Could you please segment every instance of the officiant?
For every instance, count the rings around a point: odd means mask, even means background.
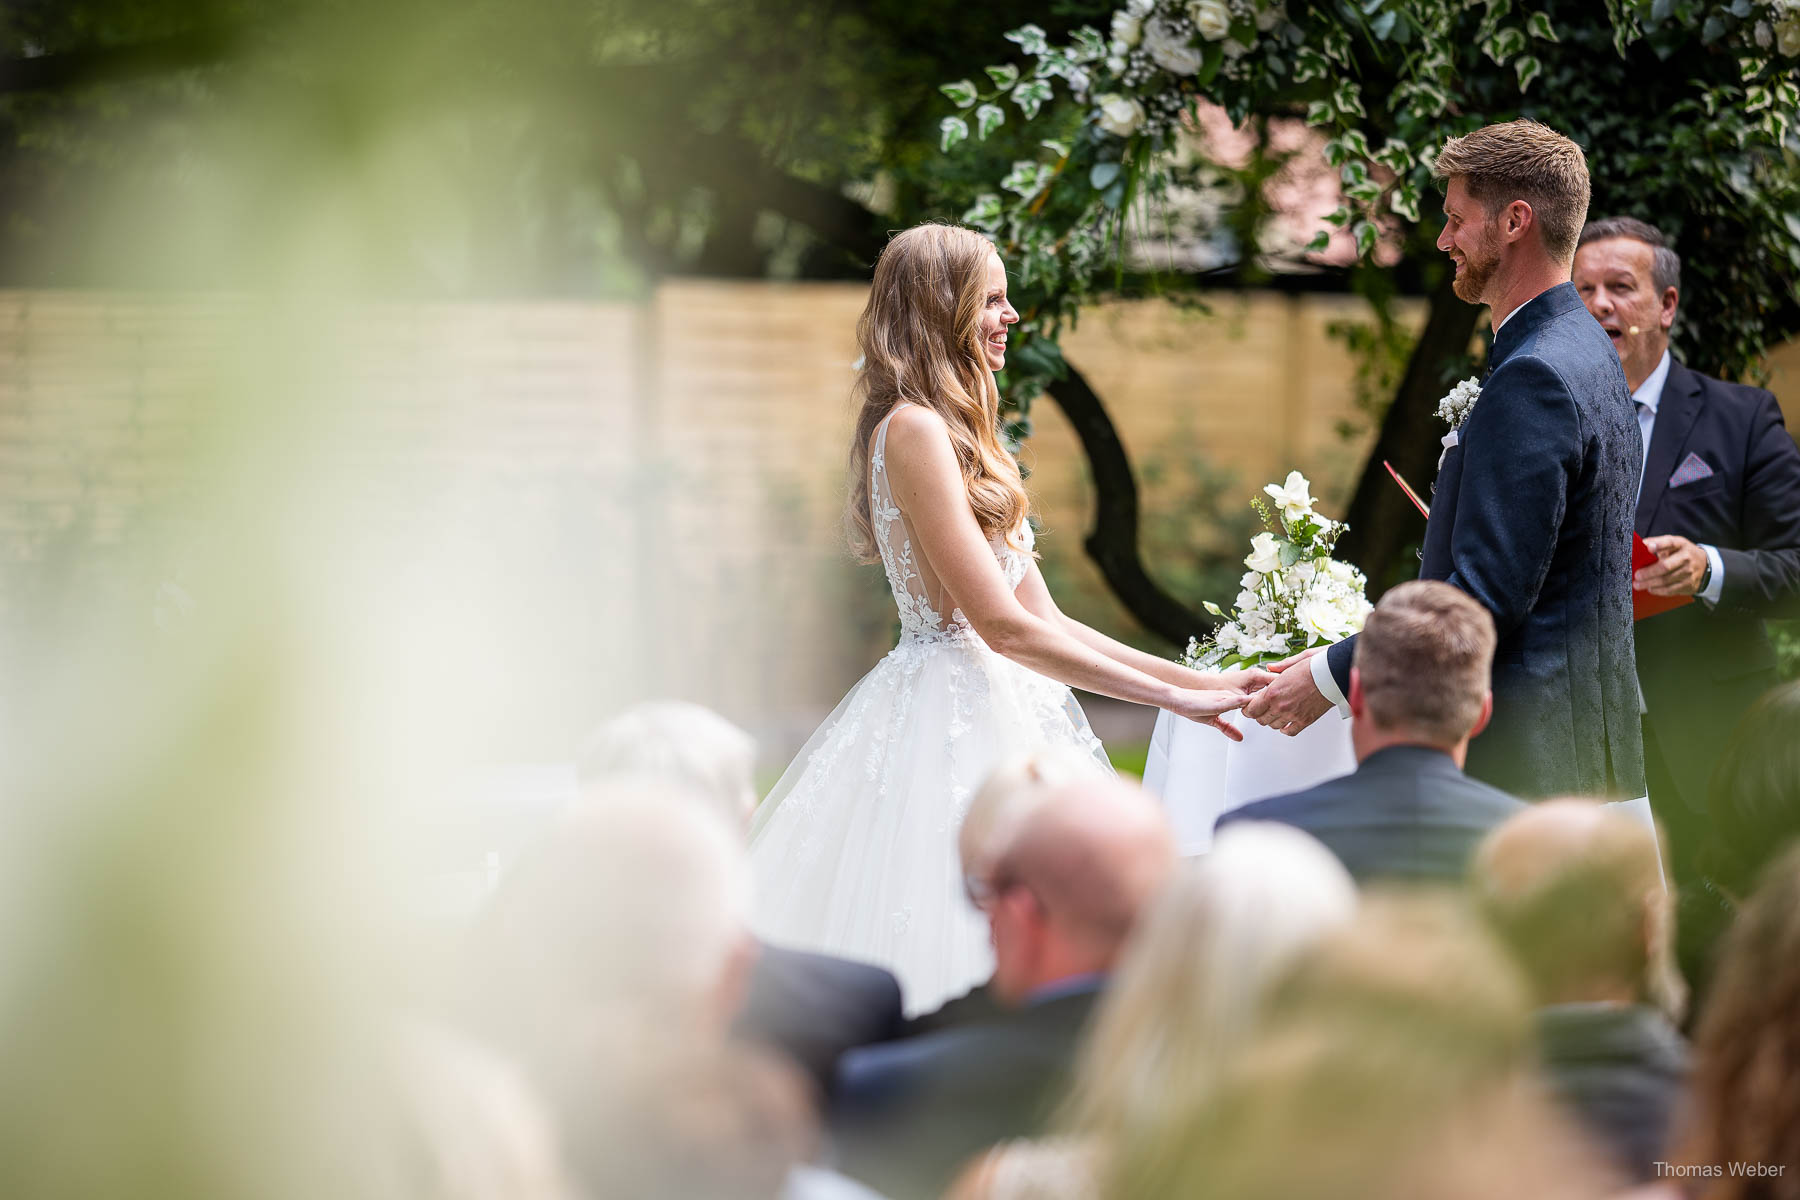
[[[1637,667],[1642,697],[1646,769],[1651,805],[1668,832],[1677,878],[1693,879],[1695,853],[1706,832],[1707,786],[1719,752],[1744,709],[1776,682],[1775,656],[1763,618],[1800,615],[1800,454],[1771,392],[1700,375],[1673,357],[1669,347],[1680,299],[1680,259],[1660,229],[1628,216],[1588,222],[1579,240],[1572,278],[1584,302],[1617,349],[1635,405],[1644,451],[1634,526],[1659,560],[1637,571],[1633,585],[1663,596],[1693,597],[1695,602],[1635,624]]]

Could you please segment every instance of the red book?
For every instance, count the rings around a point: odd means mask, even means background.
[[[1690,596],[1662,596],[1634,587],[1632,591],[1634,622],[1692,603],[1694,598]],[[1632,566],[1633,572],[1658,562],[1657,556],[1647,545],[1643,538],[1634,532]]]
[[[1693,596],[1660,596],[1634,587],[1632,591],[1634,622],[1693,603]],[[1648,547],[1643,538],[1634,532],[1632,567],[1633,572],[1658,562],[1656,554]],[[1407,497],[1424,516],[1429,517],[1429,507],[1385,459],[1383,465]]]

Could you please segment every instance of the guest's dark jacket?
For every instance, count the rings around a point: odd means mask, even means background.
[[[1420,577],[1451,582],[1485,605],[1499,633],[1492,678],[1494,709],[1491,725],[1470,745],[1467,773],[1515,795],[1529,798],[1568,793],[1634,798],[1645,794],[1641,729],[1632,661],[1631,528],[1642,441],[1617,353],[1570,283],[1544,292],[1512,313],[1495,335],[1489,355],[1490,371],[1438,474],[1424,539]],[[1340,689],[1347,694],[1355,637],[1330,647],[1327,662]]]
[[[901,990],[893,974],[875,965],[764,944],[753,968],[744,1005],[734,1032],[782,1051],[814,1078],[823,1094],[831,1088],[839,1055],[853,1047],[892,1038],[900,1031],[902,1019]]]
[[[1255,802],[1223,814],[1216,826],[1221,829],[1234,821],[1272,821],[1293,825],[1317,838],[1338,857],[1358,882],[1382,879],[1460,882],[1473,849],[1489,830],[1525,807],[1519,800],[1463,773],[1445,751],[1423,746],[1388,746],[1368,756],[1353,773],[1323,782],[1303,791]]]
[[[1655,1179],[1655,1162],[1670,1158],[1669,1136],[1674,1117],[1686,1098],[1690,1050],[1681,1035],[1659,1011],[1644,1005],[1620,1006],[1574,1004],[1549,1006],[1537,1013],[1541,1065],[1553,1093],[1585,1124],[1596,1142],[1636,1184]]]
[[[1777,680],[1774,654],[1762,618],[1800,616],[1800,451],[1786,430],[1779,406],[1770,392],[1706,377],[1672,361],[1658,409],[1636,509],[1636,531],[1645,536],[1674,534],[1718,548],[1724,569],[1723,590],[1717,607],[1699,602],[1637,623],[1636,658],[1650,723],[1683,802],[1694,812],[1704,812],[1708,780],[1719,752],[1743,711]],[[1693,455],[1713,471],[1710,476],[1671,486],[1671,477]]]
[[[1023,1007],[928,1034],[851,1051],[841,1059],[828,1124],[837,1168],[896,1200],[941,1195],[970,1157],[1001,1140],[1038,1134],[1066,1088],[1075,1049],[1103,983],[1096,976],[1049,988]]]
[[[901,1022],[897,1037],[913,1037],[975,1022],[991,1020],[1005,1012],[991,992],[991,980],[975,986],[968,991],[947,1001],[936,1009],[906,1018]]]

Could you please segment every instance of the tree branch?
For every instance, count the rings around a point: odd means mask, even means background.
[[[1089,460],[1095,486],[1096,500],[1093,526],[1083,545],[1122,604],[1147,629],[1175,646],[1185,646],[1190,637],[1213,627],[1212,620],[1187,608],[1150,578],[1142,561],[1138,544],[1139,505],[1136,481],[1127,453],[1100,399],[1081,373],[1070,366],[1066,376],[1051,383],[1047,391],[1071,422]]]

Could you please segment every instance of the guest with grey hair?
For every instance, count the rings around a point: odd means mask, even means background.
[[[822,1094],[829,1091],[837,1058],[850,1047],[891,1038],[901,1032],[901,993],[894,975],[879,966],[761,943],[733,1027],[741,1037],[778,1049],[806,1071]],[[755,804],[754,767],[757,749],[753,737],[726,718],[700,705],[675,700],[637,704],[601,724],[585,741],[576,768],[584,790],[604,792],[635,781],[677,786],[672,794],[697,803],[721,819],[741,842]]]
[[[1104,777],[1090,756],[1061,747],[1045,746],[1001,763],[992,771],[972,799],[958,831],[958,855],[970,903],[981,909],[985,903],[993,864],[1018,826],[1062,785]],[[934,1009],[905,1019],[898,1036],[911,1037],[993,1017],[999,1012],[988,980]]]
[[[1296,793],[1262,800],[1222,815],[1218,828],[1240,821],[1275,821],[1296,826],[1320,839],[1360,882],[1383,878],[1444,882],[1460,881],[1472,850],[1487,831],[1522,808],[1521,801],[1462,772],[1471,741],[1482,732],[1492,712],[1491,668],[1496,642],[1495,626],[1487,610],[1461,590],[1441,581],[1422,580],[1401,584],[1386,593],[1372,611],[1356,644],[1350,679],[1351,733],[1357,771]]]
[[[1637,570],[1633,585],[1657,596],[1700,601],[1635,623],[1635,645],[1649,801],[1665,829],[1676,880],[1691,886],[1699,879],[1698,851],[1713,821],[1708,811],[1708,781],[1738,719],[1778,678],[1764,619],[1800,615],[1800,451],[1784,426],[1782,411],[1771,392],[1702,375],[1674,357],[1669,346],[1680,300],[1680,259],[1661,229],[1623,215],[1590,222],[1581,235],[1572,278],[1590,312],[1614,342],[1635,402],[1644,457],[1633,525],[1658,560]]]
[[[1008,1143],[986,1155],[964,1175],[954,1192],[956,1200],[1094,1200],[1114,1149],[1143,1124],[1198,1104],[1220,1084],[1227,1068],[1256,1027],[1267,992],[1275,981],[1330,933],[1350,923],[1357,905],[1356,887],[1347,872],[1317,840],[1288,826],[1244,821],[1228,828],[1205,857],[1183,862],[1134,935],[1077,1060],[1073,1085],[1049,1138]]]
[[[1176,863],[1173,835],[1159,805],[1137,788],[1108,776],[1057,787],[1023,816],[989,866],[984,907],[995,952],[994,1016],[885,1045],[862,1048],[844,1056],[828,1124],[845,1173],[893,1197],[939,1196],[968,1157],[1003,1139],[1039,1134],[1065,1086],[1079,1039],[1134,928],[1167,881]]]

